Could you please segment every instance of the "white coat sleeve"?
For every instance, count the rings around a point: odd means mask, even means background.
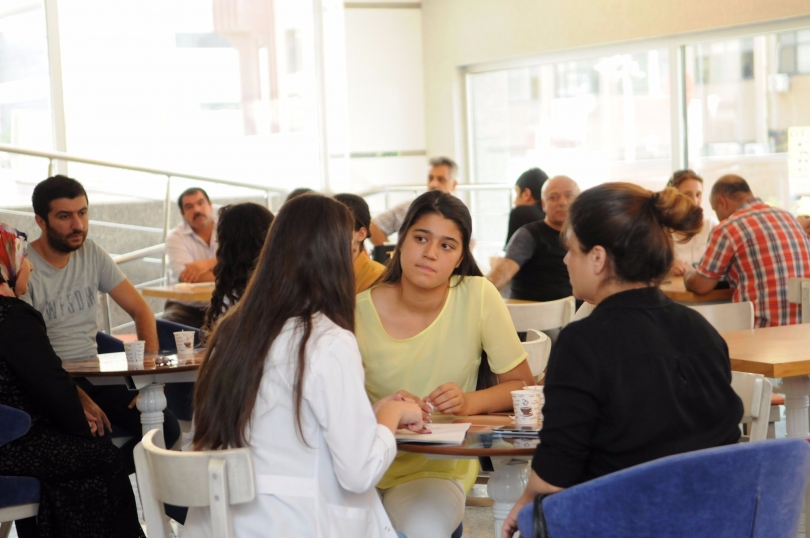
[[[361,493],[369,490],[377,484],[396,456],[396,441],[390,430],[384,426],[378,425],[364,387],[364,375],[361,356],[354,336],[348,332],[333,330],[312,342],[317,358],[313,357],[309,381],[305,381],[305,396],[321,427],[333,460],[335,474],[342,488],[355,493]]]

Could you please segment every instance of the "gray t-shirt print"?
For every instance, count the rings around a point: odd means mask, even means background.
[[[29,258],[35,269],[29,281],[29,292],[21,298],[30,304],[42,314],[50,341],[56,353],[63,361],[88,359],[97,356],[96,334],[97,330],[97,292],[108,293],[124,280],[125,276],[109,255],[91,239],[87,239],[82,247],[72,253],[68,264],[62,269],[57,269],[41,258],[33,248],[29,249]]]

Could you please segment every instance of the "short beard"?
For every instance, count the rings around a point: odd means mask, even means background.
[[[46,238],[49,246],[55,250],[64,253],[70,253],[78,249],[83,245],[86,238],[86,232],[82,232],[82,241],[78,246],[74,246],[68,243],[64,237],[60,235],[52,228],[48,225],[46,225]]]

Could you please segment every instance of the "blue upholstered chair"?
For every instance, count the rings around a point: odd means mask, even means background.
[[[156,321],[160,352],[169,353],[176,353],[176,343],[174,337],[174,332],[181,331],[195,331],[194,346],[199,345],[200,341],[199,329],[170,321],[159,319]]]
[[[35,516],[38,510],[40,495],[40,485],[37,479],[29,477],[14,477],[0,476],[0,538],[8,538],[13,521]],[[23,411],[0,404],[0,446],[4,445],[21,437],[27,433],[31,424],[31,417]]]
[[[587,482],[544,498],[542,504],[548,536],[552,538],[649,536],[698,538],[702,537],[733,536],[778,538],[796,537],[810,466],[810,445],[805,439],[780,439],[733,445],[672,456],[646,463]],[[528,538],[533,536],[533,502],[519,513],[518,524],[521,535]]]
[[[164,390],[167,401],[167,407],[172,410],[179,420],[188,421],[192,420],[192,411],[194,383],[188,382],[181,383],[170,383],[165,385]],[[174,331],[195,331],[194,346],[200,345],[200,338],[199,329],[164,320],[157,320],[157,328],[160,351],[164,353],[177,353]]]
[[[115,337],[102,332],[97,332],[96,336],[97,350],[97,354],[102,354],[120,352],[124,352],[124,342]]]

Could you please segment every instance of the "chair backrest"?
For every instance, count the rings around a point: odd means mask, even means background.
[[[551,343],[549,337],[545,334],[539,331],[532,329],[526,330],[526,341],[521,343],[528,354],[527,359],[533,375],[537,381],[542,375],[547,364],[550,352]]]
[[[213,537],[232,538],[234,534],[230,510],[230,505],[251,502],[255,497],[255,480],[252,458],[249,450],[245,448],[213,451],[187,452],[168,451],[156,445],[155,440],[162,444],[162,435],[156,435],[160,430],[150,430],[136,447],[134,452],[139,491],[150,538],[169,538],[169,527],[163,515],[162,503],[191,507],[210,507],[211,521]]]
[[[31,425],[31,417],[24,411],[11,407],[0,404],[0,446],[4,445],[21,437],[27,433]]]
[[[577,309],[572,321],[577,321],[585,318],[589,316],[597,306],[587,302],[583,302],[581,306]]]
[[[124,342],[115,337],[102,332],[96,332],[97,353],[100,354],[123,352],[124,350]]]
[[[788,281],[788,301],[791,303],[796,303],[801,305],[801,313],[802,323],[810,323],[810,278],[790,278]]]
[[[697,311],[706,318],[713,327],[719,332],[727,332],[754,328],[754,314],[753,303],[749,301],[742,301],[744,302],[715,304],[707,305],[688,305],[693,309]]]
[[[736,394],[741,398],[744,408],[742,422],[749,425],[749,432],[747,436],[749,441],[766,440],[770,413],[772,385],[770,381],[760,374],[755,374],[732,371],[732,378],[731,385]]]
[[[196,347],[200,342],[199,329],[174,322],[160,319],[156,320],[159,346],[160,351],[174,353],[177,351],[174,333],[178,331],[195,331],[194,344]]]
[[[542,331],[561,328],[568,324],[573,318],[576,309],[574,297],[568,297],[559,300],[533,303],[507,303],[508,309],[517,332],[525,332],[531,329]]]
[[[759,443],[743,443],[671,456],[626,469],[567,489],[543,499],[542,504],[549,536],[640,536],[705,538],[718,536],[773,537],[792,537],[796,535],[803,504],[804,492],[810,470],[810,445],[805,439],[774,439]],[[531,510],[519,514],[518,523],[523,536],[531,536]]]

